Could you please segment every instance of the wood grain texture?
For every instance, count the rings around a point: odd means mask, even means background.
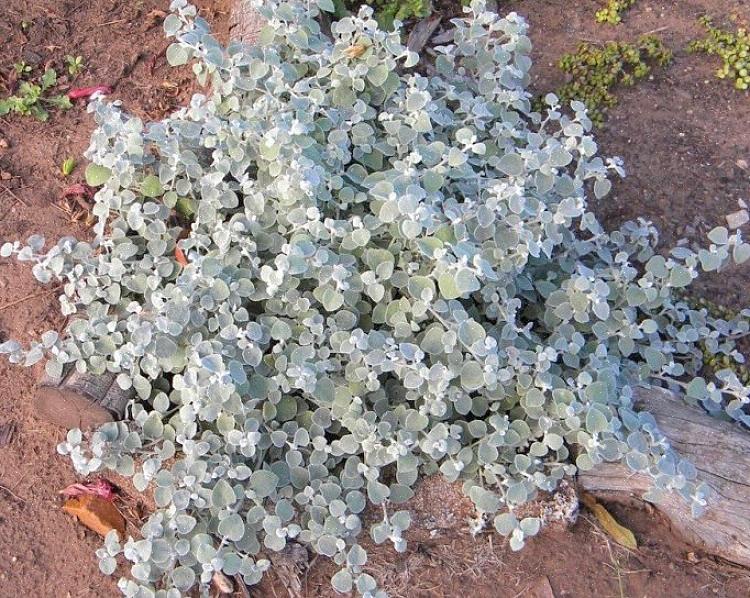
[[[38,417],[67,429],[76,428],[87,429],[96,427],[107,422],[122,419],[129,401],[134,397],[134,390],[122,390],[115,380],[117,375],[112,373],[96,376],[87,373],[83,374],[71,369],[61,379],[55,380],[45,377],[41,382],[35,394],[32,405]]]
[[[750,566],[750,433],[733,424],[709,416],[698,408],[689,406],[678,396],[664,389],[652,388],[637,390],[638,406],[653,414],[661,430],[670,440],[675,450],[697,467],[699,478],[712,488],[713,495],[706,513],[698,518],[692,517],[689,506],[677,494],[671,494],[659,503],[652,503],[668,520],[673,530],[685,540],[707,552],[743,566]],[[635,473],[626,466],[619,464],[603,464],[590,471],[580,473],[578,477],[579,486],[584,490],[604,500],[627,502],[642,500],[641,496],[651,486],[651,477]]]
[[[239,40],[249,44],[254,43],[263,27],[265,22],[263,18],[251,5],[250,0],[237,0],[233,4],[230,16],[230,38],[234,40]]]

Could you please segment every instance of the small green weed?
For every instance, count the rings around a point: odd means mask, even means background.
[[[66,109],[72,106],[68,97],[63,94],[54,94],[50,92],[57,82],[57,74],[55,70],[50,68],[35,82],[28,80],[21,81],[15,94],[0,100],[0,116],[12,113],[22,116],[31,116],[40,121],[46,121],[49,116],[48,108]],[[24,70],[22,74],[28,74],[29,71]]]
[[[747,364],[739,363],[729,355],[724,353],[716,353],[711,351],[704,340],[699,345],[703,355],[706,372],[713,376],[719,371],[725,369],[731,370],[737,377],[743,385],[750,385],[750,371]],[[726,306],[717,303],[703,297],[699,297],[687,295],[684,298],[685,302],[693,309],[701,309],[705,308],[710,316],[714,318],[718,318],[729,321],[737,318],[739,314]]]
[[[619,24],[622,20],[622,14],[636,3],[636,0],[608,0],[606,6],[596,12],[596,21],[600,23]]]
[[[363,2],[356,0],[345,0],[344,7],[352,11],[356,11],[363,4],[367,4],[373,7],[376,19],[381,28],[386,29],[391,29],[393,25],[394,20],[399,20],[404,21],[411,18],[419,18],[427,16],[431,13],[431,4],[429,0],[376,0],[373,2]]]
[[[746,91],[750,86],[750,35],[745,27],[740,27],[734,32],[714,27],[710,18],[704,17],[699,20],[707,28],[707,34],[705,38],[691,42],[688,48],[691,52],[702,52],[712,55],[718,55],[724,63],[716,72],[717,78],[734,80],[734,85],[737,90]]]
[[[74,78],[79,74],[80,74],[85,67],[82,56],[65,55],[65,62],[67,70],[70,76]]]
[[[73,171],[77,165],[75,160],[73,157],[69,157],[64,160],[61,166],[61,171],[63,176],[66,177],[70,175]]]
[[[13,68],[15,72],[17,77],[22,77],[31,73],[32,67],[25,62],[21,61],[13,64]]]
[[[606,111],[617,103],[617,99],[613,92],[613,88],[618,85],[633,85],[636,81],[645,77],[652,71],[652,65],[664,66],[672,60],[672,52],[655,36],[644,36],[633,44],[622,42],[609,42],[602,46],[587,42],[582,43],[575,52],[563,55],[558,64],[559,68],[571,76],[571,80],[555,92],[563,101],[578,100],[583,101],[589,109],[589,116],[596,125],[603,124]]]

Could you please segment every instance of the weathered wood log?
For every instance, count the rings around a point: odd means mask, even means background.
[[[82,374],[71,368],[59,381],[45,377],[41,382],[36,392],[32,405],[36,413],[40,418],[68,429],[76,427],[86,429],[97,427],[107,422],[123,419],[128,402],[134,397],[134,390],[122,390],[116,382],[116,374],[108,373],[98,376],[86,373]]]
[[[736,425],[713,418],[698,408],[689,406],[679,397],[663,389],[637,389],[638,406],[653,414],[661,430],[680,454],[696,466],[699,478],[712,488],[713,494],[706,513],[697,519],[692,516],[689,507],[683,499],[675,494],[669,494],[653,506],[664,515],[677,535],[708,553],[746,567],[750,567],[750,434]],[[578,477],[579,487],[602,500],[630,503],[643,500],[642,495],[650,488],[651,480],[648,476],[632,472],[627,466],[619,464],[602,464],[590,471],[580,473]]]
[[[265,21],[261,15],[253,8],[249,0],[236,0],[233,4],[230,16],[230,39],[235,40],[239,40],[248,44],[252,44],[257,40],[258,36],[264,25]]]

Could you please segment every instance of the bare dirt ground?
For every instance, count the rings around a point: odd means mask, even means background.
[[[603,154],[623,156],[629,174],[595,210],[610,227],[640,215],[657,223],[667,246],[684,237],[696,241],[737,207],[737,199],[750,200],[750,173],[740,165],[750,160],[750,98],[714,78],[715,59],[685,52],[686,42],[702,33],[696,19],[707,12],[721,22],[733,12],[750,21],[750,7],[745,0],[639,1],[618,27],[595,24],[593,15],[601,0],[524,0],[504,3],[529,18],[535,48],[534,89],[545,92],[563,81],[553,63],[583,40],[633,39],[654,29],[676,53],[672,66],[654,71],[652,79],[619,94],[620,102],[598,135]],[[633,529],[640,543],[639,551],[628,551],[612,543],[585,511],[573,529],[544,532],[519,553],[511,553],[500,536],[485,533],[472,540],[465,527],[469,506],[452,487],[429,480],[409,505],[416,519],[406,555],[382,547],[372,548],[368,568],[393,596],[424,597],[546,596],[539,585],[546,577],[556,597],[750,596],[750,573],[714,561],[676,539],[653,512],[611,507],[621,521]],[[0,596],[79,597],[113,597],[119,594],[113,579],[100,575],[93,553],[101,541],[61,511],[57,491],[76,479],[68,461],[54,453],[63,432],[35,419],[28,407],[38,373],[0,362],[0,425],[15,422],[16,431],[8,445],[0,447]],[[145,118],[157,119],[184,102],[193,88],[189,71],[167,68],[159,12],[167,9],[167,0],[3,0],[0,9],[0,96],[14,64],[21,59],[42,69],[49,61],[61,72],[64,54],[82,55],[88,67],[74,85],[114,85],[114,97]],[[73,218],[58,201],[62,188],[83,178],[81,165],[66,182],[59,173],[62,161],[85,150],[94,123],[81,105],[42,123],[10,116],[0,118],[0,138],[8,143],[0,149],[0,184],[0,240],[22,239],[35,232],[52,239],[71,234],[87,236],[86,224]],[[36,285],[27,269],[13,262],[0,261],[0,336],[28,340],[48,329],[61,329],[65,323],[57,311],[53,293]],[[731,305],[746,305],[750,269],[745,267],[705,282],[700,291]],[[304,582],[305,596],[334,596],[328,581],[332,566],[318,559]],[[227,1],[201,0],[201,13],[220,30],[226,32]],[[271,575],[253,595],[286,597],[283,581]]]

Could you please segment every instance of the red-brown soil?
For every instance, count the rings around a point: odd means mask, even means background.
[[[593,16],[600,0],[527,0],[504,3],[529,18],[535,48],[534,89],[545,92],[563,80],[554,65],[561,53],[572,50],[581,40],[635,39],[639,34],[655,30],[676,53],[673,66],[653,72],[653,78],[620,93],[620,102],[598,135],[603,154],[623,156],[629,174],[595,210],[609,226],[640,216],[653,220],[661,228],[665,245],[686,237],[696,241],[737,207],[737,199],[750,200],[750,98],[714,78],[715,59],[684,52],[688,40],[702,33],[695,20],[705,12],[721,20],[734,12],[750,20],[750,8],[744,0],[639,1],[618,27],[595,24]],[[750,596],[749,573],[712,560],[679,541],[653,511],[611,508],[621,521],[633,529],[640,543],[639,551],[628,551],[609,541],[586,511],[571,530],[547,530],[519,553],[511,553],[500,536],[485,533],[472,540],[466,529],[467,504],[451,487],[430,481],[411,502],[417,523],[409,533],[410,547],[402,556],[383,546],[371,549],[368,569],[393,596],[416,597],[501,596],[514,597],[544,595],[536,589],[546,576],[556,597]],[[94,553],[101,541],[61,511],[57,491],[76,479],[69,462],[54,452],[64,433],[34,418],[29,406],[38,371],[14,367],[0,359],[0,426],[14,421],[18,429],[8,445],[0,447],[0,596],[77,597],[119,596],[114,580],[99,574]],[[61,72],[64,54],[82,55],[87,66],[74,85],[110,84],[128,108],[145,118],[157,119],[185,101],[193,87],[189,69],[168,69],[158,10],[167,10],[167,0],[4,0],[0,5],[0,73],[6,77],[19,59],[42,66],[50,61]],[[79,105],[42,123],[10,116],[0,118],[0,168],[12,178],[0,181],[0,240],[21,239],[37,232],[52,240],[67,234],[88,235],[86,225],[64,213],[58,199],[65,185],[82,180],[82,165],[65,181],[59,173],[63,159],[82,154],[94,123]],[[37,285],[26,267],[6,260],[0,262],[0,336],[27,340],[64,325],[51,294]],[[702,291],[731,305],[746,305],[750,268],[742,268],[703,283]],[[319,558],[304,582],[306,596],[334,596],[328,581],[333,567]],[[227,29],[227,0],[201,0],[201,13],[222,32]],[[285,597],[284,583],[272,575],[253,595]]]

